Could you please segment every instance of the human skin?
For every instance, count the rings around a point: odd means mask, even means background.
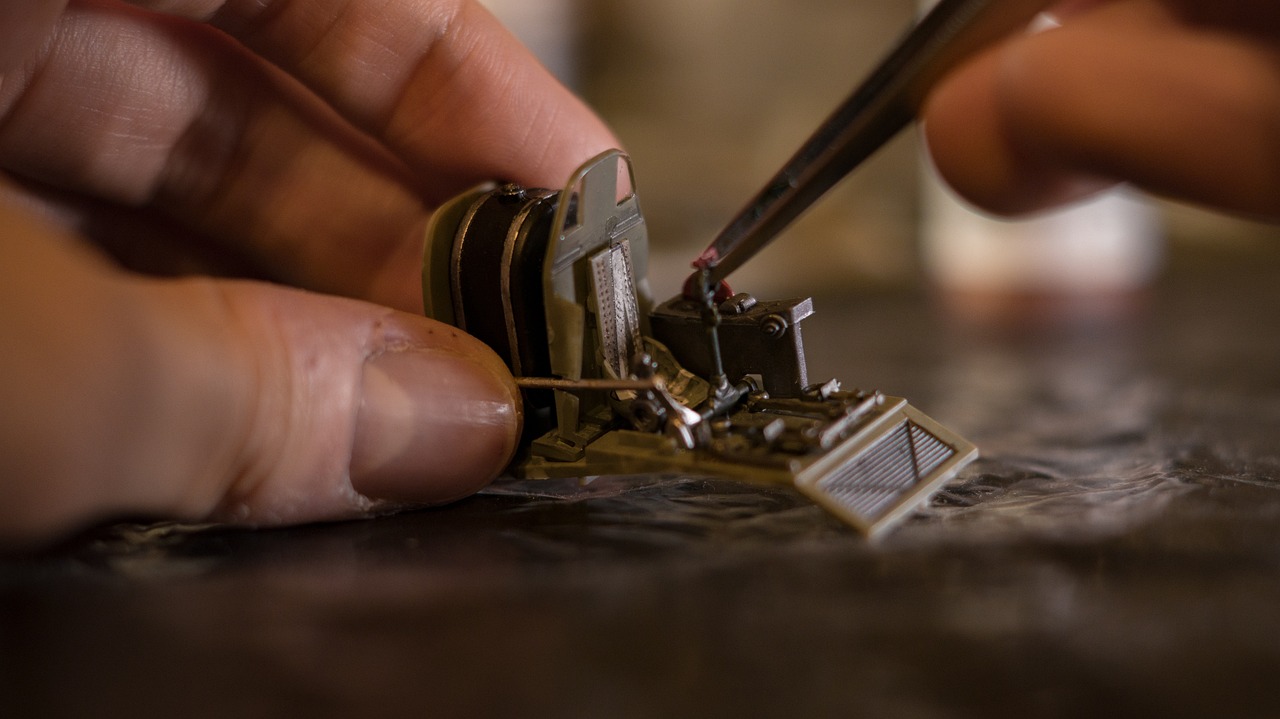
[[[1273,0],[1073,0],[1054,8],[1063,26],[1040,34],[1016,36],[992,48],[952,73],[932,94],[924,110],[926,139],[935,162],[947,182],[976,205],[999,214],[1024,214],[1075,200],[1123,180],[1157,194],[1255,218],[1280,219],[1280,15]]]
[[[0,7],[0,441],[0,542],[47,540],[96,520],[131,515],[278,524],[357,516],[397,502],[446,502],[482,487],[506,464],[519,430],[518,395],[500,361],[474,339],[421,317],[417,270],[422,228],[434,204],[478,180],[497,178],[557,187],[580,162],[617,142],[593,115],[554,81],[476,4],[459,0],[100,0],[6,0]],[[1064,26],[1040,35],[1011,37],[958,69],[937,88],[924,109],[926,137],[942,176],[974,203],[1000,214],[1032,213],[1126,180],[1160,194],[1267,219],[1280,217],[1280,18],[1272,0],[1073,0],[1055,8]]]
[[[223,1],[7,0],[0,8],[0,465],[0,544],[42,543],[94,522],[122,516],[231,521],[260,526],[354,517],[403,502],[442,503],[470,494],[491,480],[508,462],[520,430],[518,392],[502,362],[477,340],[422,316],[418,266],[425,224],[435,204],[481,180],[498,178],[557,187],[580,162],[617,143],[597,117],[561,86],[478,4],[463,0],[231,0]]]

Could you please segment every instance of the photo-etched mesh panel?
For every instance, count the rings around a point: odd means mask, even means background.
[[[629,377],[629,364],[641,341],[638,303],[629,242],[624,239],[616,245],[602,250],[591,258],[592,281],[596,302],[601,348],[606,363],[618,377]]]
[[[872,522],[896,505],[898,500],[955,454],[955,449],[913,421],[905,419],[852,461],[838,468],[817,483],[817,489],[834,501]]]

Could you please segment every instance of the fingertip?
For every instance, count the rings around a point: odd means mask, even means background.
[[[382,134],[420,175],[427,198],[441,201],[478,182],[499,178],[532,187],[560,188],[578,166],[601,152],[621,145],[610,128],[585,102],[555,78],[519,40],[480,3],[462,3],[449,33],[438,37],[389,112]]]
[[[983,53],[945,78],[928,98],[921,114],[926,146],[938,174],[962,197],[982,210],[1005,216],[1025,215],[1082,199],[1112,185],[1111,181],[1083,174],[1063,163],[1038,153],[1035,137],[1046,89],[1029,88],[1018,74],[1022,61],[1018,39]]]
[[[439,325],[439,329],[453,334],[445,342],[394,347],[371,358],[364,364],[350,468],[352,486],[358,493],[375,500],[433,503],[447,502],[474,493],[498,476],[510,461],[520,434],[522,417],[519,390],[498,356],[479,342],[454,329]]]

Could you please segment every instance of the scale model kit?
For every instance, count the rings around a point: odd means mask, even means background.
[[[844,521],[870,536],[881,532],[908,514],[977,456],[977,448],[898,398],[871,391],[843,389],[838,381],[809,381],[800,324],[814,312],[811,299],[763,300],[691,279],[682,294],[654,306],[646,279],[648,240],[628,157],[611,150],[582,165],[561,192],[507,185],[460,195],[437,212],[428,231],[423,273],[426,314],[474,334],[502,356],[521,385],[525,412],[525,435],[509,474],[528,479],[654,473],[712,475],[760,483],[791,485]]]

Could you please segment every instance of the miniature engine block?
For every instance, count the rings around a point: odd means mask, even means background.
[[[439,209],[428,230],[423,272],[426,314],[474,334],[503,357],[521,385],[526,417],[522,444],[509,473],[522,478],[583,477],[648,473],[715,475],[752,482],[789,484],[849,524],[870,535],[882,532],[915,508],[977,456],[977,448],[898,398],[871,391],[841,389],[840,382],[809,383],[800,325],[813,311],[811,299],[763,301],[744,293],[715,299],[709,324],[707,304],[680,295],[653,307],[646,280],[647,234],[627,156],[611,150],[582,165],[561,192],[508,185],[465,193]]]

